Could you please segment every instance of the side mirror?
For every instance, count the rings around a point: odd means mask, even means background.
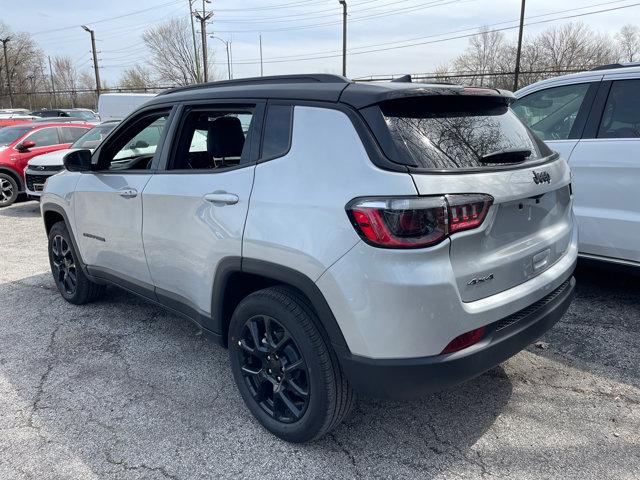
[[[149,146],[150,145],[146,142],[142,140],[138,140],[135,144],[131,145],[131,148],[135,149],[139,149],[148,148]]]
[[[27,140],[17,145],[16,148],[19,152],[23,153],[27,152],[32,148],[36,146],[36,143],[33,141]]]
[[[68,153],[63,157],[63,161],[64,167],[69,171],[74,172],[91,171],[91,151],[87,149],[81,149],[79,150],[75,150]]]

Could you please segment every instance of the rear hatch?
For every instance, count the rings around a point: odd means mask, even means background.
[[[450,234],[450,257],[462,301],[470,302],[498,293],[520,284],[542,273],[560,259],[569,247],[572,233],[570,174],[565,161],[560,159],[519,120],[508,107],[510,96],[491,89],[460,89],[453,93],[449,89],[438,95],[395,97],[362,110],[388,157],[393,161],[407,166],[420,195],[426,195],[486,194],[494,198],[488,212],[480,227]]]

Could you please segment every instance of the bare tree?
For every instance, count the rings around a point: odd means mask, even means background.
[[[160,82],[176,85],[188,85],[197,81],[197,73],[193,50],[193,42],[189,25],[187,20],[175,18],[145,31],[142,36],[144,42],[150,51],[151,57],[149,64]],[[214,56],[209,54],[210,62]]]
[[[52,59],[54,80],[57,92],[59,92],[59,97],[64,105],[72,108],[76,107],[78,96],[78,74],[70,56],[57,56]]]
[[[488,84],[496,84],[495,79],[488,78],[487,74],[501,72],[505,68],[506,62],[505,56],[508,52],[507,43],[503,32],[490,30],[486,27],[482,27],[478,34],[471,37],[467,48],[464,53],[457,57],[453,63],[454,69],[458,72],[464,74],[471,74],[475,75],[465,79],[465,83],[469,83],[481,85]]]
[[[640,57],[640,29],[638,26],[626,23],[616,35],[615,38],[618,43],[619,51],[619,60],[625,62],[630,62],[637,61]]]
[[[597,66],[614,62],[617,56],[615,47],[609,36],[597,33],[582,23],[569,23],[564,25],[548,29],[534,39],[540,46],[541,61],[545,69],[552,70],[586,70]]]
[[[44,85],[44,80],[41,67],[43,60],[43,53],[28,33],[14,33],[4,24],[0,21],[0,38],[11,38],[7,45],[7,53],[8,67],[15,107],[26,107],[35,108],[41,104],[33,93]],[[6,76],[4,54],[0,49],[0,106],[9,106],[9,94]]]
[[[125,70],[120,77],[119,87],[132,91],[145,92],[152,87],[152,76],[150,70],[140,65],[135,66]]]

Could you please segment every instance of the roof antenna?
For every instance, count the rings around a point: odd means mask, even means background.
[[[407,74],[402,76],[391,80],[391,82],[407,83],[411,83],[412,81],[411,75],[409,74]]]

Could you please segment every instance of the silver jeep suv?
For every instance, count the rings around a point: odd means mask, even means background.
[[[62,296],[76,305],[96,299],[108,283],[117,285],[195,321],[209,337],[228,347],[232,373],[247,407],[267,429],[286,441],[301,442],[317,439],[339,424],[351,408],[354,392],[386,398],[408,398],[456,384],[486,371],[526,347],[560,319],[573,297],[577,239],[573,221],[570,173],[566,164],[523,125],[509,109],[512,94],[492,89],[402,82],[358,84],[334,75],[298,75],[226,81],[178,88],[158,95],[115,128],[93,153],[76,149],[64,158],[67,171],[47,180],[41,206],[49,243],[51,270]],[[156,147],[137,155],[121,155],[130,145],[145,146],[150,131],[161,131]]]

